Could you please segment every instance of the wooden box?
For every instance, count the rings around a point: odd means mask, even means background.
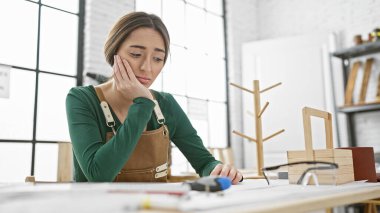
[[[333,174],[332,170],[315,170],[316,176],[317,174],[319,184],[330,184],[334,183],[338,184],[342,184],[354,181],[354,175],[352,154],[352,150],[337,149],[333,149],[332,132],[332,126],[331,115],[330,113],[306,107],[303,110],[304,138],[305,136],[305,150],[299,151],[288,151],[287,153],[288,163],[303,161],[319,161],[337,163],[339,167]],[[326,140],[326,149],[320,150],[313,150],[312,144],[311,123],[311,116],[323,118],[325,122]],[[296,183],[304,171],[309,167],[313,167],[313,165],[309,165],[301,164],[302,165],[291,166],[288,171],[289,183]],[[309,184],[314,184],[312,180]]]

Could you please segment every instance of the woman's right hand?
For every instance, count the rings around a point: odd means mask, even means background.
[[[116,85],[117,90],[122,94],[124,98],[133,100],[134,99],[138,97],[144,97],[153,100],[153,97],[148,88],[147,88],[138,81],[131,67],[128,62],[124,59],[120,59],[122,58],[118,55],[114,55],[114,63],[113,67],[114,77]]]

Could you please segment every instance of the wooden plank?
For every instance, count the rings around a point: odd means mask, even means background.
[[[311,117],[309,116],[319,117],[324,119],[328,119],[332,117],[331,116],[330,113],[329,113],[325,111],[320,110],[308,107],[304,107],[303,109],[305,116]]]
[[[314,160],[315,157],[320,158],[327,158],[331,157],[331,159],[334,155],[334,151],[331,149],[326,149],[322,150],[312,150],[312,154],[313,158],[312,160]],[[306,159],[307,160],[306,156],[306,152],[304,151],[288,151],[288,158],[303,158],[305,162]]]
[[[313,150],[313,159],[318,158],[334,158],[332,157],[339,158],[352,158],[352,152],[351,150],[335,149],[322,149],[320,150]],[[298,158],[306,160],[306,152],[304,151],[298,150],[296,151],[287,151],[288,158]]]
[[[58,142],[58,162],[57,177],[57,181],[60,182],[67,182],[72,181],[73,177],[73,161],[72,148],[72,144],[69,142]]]
[[[304,107],[302,111],[303,113],[303,119],[304,135],[306,155],[306,160],[308,160],[312,161],[313,160],[313,156],[312,137],[312,133],[310,116],[310,109],[306,107]]]
[[[353,103],[353,93],[357,76],[358,71],[360,66],[361,66],[361,61],[356,61],[353,65],[351,71],[350,71],[346,86],[345,97],[345,105],[352,105]]]
[[[314,150],[314,154],[316,158],[333,157],[337,158],[339,157],[352,158],[352,152],[351,150],[335,149],[326,149],[324,150]]]
[[[297,158],[297,159],[301,158],[304,160],[302,160],[303,162],[306,158],[306,154],[304,150],[294,150],[290,151],[287,151],[287,155],[288,159],[290,159]]]
[[[366,60],[364,73],[362,83],[360,92],[359,103],[365,103],[365,101],[367,93],[368,84],[372,68],[372,63],[373,65],[374,59],[372,58],[370,58]]]
[[[337,185],[342,184],[352,182],[354,181],[354,177],[353,174],[346,174],[342,175],[339,175],[335,177],[332,175],[318,175],[317,177],[320,185],[333,184],[335,181]],[[295,174],[297,175],[292,174],[290,175],[289,176],[289,183],[292,184],[296,184],[301,174]],[[312,185],[315,183],[312,181],[308,183]]]
[[[339,149],[334,149],[334,156],[337,157],[345,157],[352,158],[352,152],[351,150]]]
[[[377,90],[376,101],[380,102],[380,75],[379,73],[377,85]]]
[[[348,157],[347,158],[345,157],[339,157],[335,158],[318,158],[318,161],[322,161],[327,162],[336,163],[340,166],[347,165],[353,165],[353,161],[352,158]]]
[[[315,158],[319,158],[334,157],[334,149],[322,149],[320,150],[314,150],[314,152]]]
[[[328,113],[328,117],[324,119],[325,127],[326,144],[326,148],[329,149],[333,149],[333,139],[332,122],[332,117],[331,113]]]
[[[352,158],[335,158],[329,157],[331,158],[319,158],[316,160],[320,161],[333,163],[337,163],[339,166],[348,165],[353,165],[353,163]],[[296,162],[305,161],[305,158],[288,158],[288,163],[292,163]]]
[[[306,169],[316,167],[313,165],[308,165],[304,164],[300,165],[289,166],[288,169],[288,170],[291,175],[296,174],[302,174]],[[354,170],[353,171],[353,166],[352,164],[350,165],[341,165],[336,171],[337,176],[338,175],[349,174],[353,174]],[[331,174],[331,172],[335,172],[334,170],[313,170],[314,173],[319,174]]]

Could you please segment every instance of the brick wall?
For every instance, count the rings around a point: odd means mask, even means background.
[[[115,22],[122,16],[134,10],[134,0],[86,0],[85,17],[85,28],[84,55],[84,73],[89,72],[99,73],[107,76],[111,75],[112,69],[106,62],[103,52],[103,47],[109,31]],[[85,84],[90,83],[96,83],[89,79],[85,78]]]

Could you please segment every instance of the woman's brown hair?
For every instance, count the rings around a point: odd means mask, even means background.
[[[132,12],[120,18],[115,24],[112,28],[105,43],[104,48],[104,52],[106,60],[111,66],[113,66],[114,60],[114,56],[117,52],[121,45],[124,41],[132,32],[138,28],[143,27],[151,28],[155,30],[160,33],[163,38],[165,45],[165,56],[164,61],[165,63],[169,53],[170,39],[169,34],[166,27],[162,21],[159,17],[153,14],[148,14],[144,12]]]

